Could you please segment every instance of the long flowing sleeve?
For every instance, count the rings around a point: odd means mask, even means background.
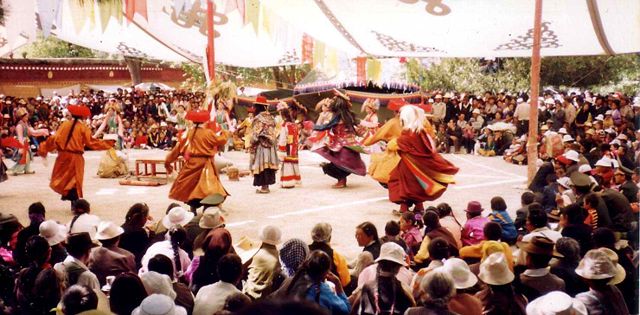
[[[90,129],[85,127],[83,132],[84,134],[84,138],[85,146],[93,150],[107,150],[113,147],[113,143],[109,141],[106,141],[93,138],[91,134]]]

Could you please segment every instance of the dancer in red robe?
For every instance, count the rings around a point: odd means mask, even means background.
[[[408,211],[410,206],[415,205],[414,212],[424,212],[423,202],[437,199],[444,193],[448,185],[454,183],[454,175],[458,172],[458,168],[444,158],[438,153],[433,139],[425,129],[425,113],[421,108],[411,105],[404,105],[400,112],[400,118],[403,130],[399,138],[395,141],[390,142],[389,146],[394,147],[402,159],[391,173],[388,185],[389,199],[401,206],[401,213]]]

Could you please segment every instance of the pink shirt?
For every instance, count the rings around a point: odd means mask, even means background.
[[[464,246],[473,245],[478,243],[484,240],[483,227],[484,229],[485,224],[489,222],[488,218],[484,217],[480,215],[470,219],[468,219],[463,228],[461,236],[461,241]]]
[[[423,238],[420,229],[414,226],[410,230],[403,232],[401,236],[407,245],[410,254],[413,255],[413,253],[411,249],[415,247],[421,243]]]

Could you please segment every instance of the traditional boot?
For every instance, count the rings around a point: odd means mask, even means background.
[[[345,178],[339,179],[337,183],[332,186],[332,188],[337,188],[335,189],[344,188],[346,187],[346,183],[347,181],[346,176]]]
[[[404,213],[409,211],[409,207],[408,204],[404,203],[400,204],[400,210],[395,210],[395,208],[392,212],[392,214],[396,216],[400,216]]]

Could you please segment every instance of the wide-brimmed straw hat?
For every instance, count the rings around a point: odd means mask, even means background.
[[[587,315],[588,313],[584,304],[578,300],[561,291],[552,291],[532,301],[527,305],[526,310],[527,315],[563,315],[567,314],[576,315]]]
[[[390,261],[398,264],[403,266],[407,266],[405,258],[405,252],[401,246],[394,242],[389,242],[382,244],[379,257],[374,262],[386,261]]]
[[[215,207],[208,207],[204,210],[202,215],[199,221],[199,227],[205,229],[214,229],[220,227],[224,227],[225,221],[221,214],[221,211],[219,207],[213,206]]]
[[[186,310],[182,307],[176,305],[173,299],[165,295],[161,294],[151,294],[143,300],[139,306],[133,310],[132,315],[185,315],[187,314]]]
[[[46,220],[40,224],[39,229],[39,235],[46,239],[50,246],[56,245],[65,240],[67,236],[68,230],[66,226],[58,223],[53,220]]]
[[[622,282],[626,277],[626,272],[624,268],[619,264],[619,258],[617,254],[617,253],[612,250],[611,249],[603,247],[599,249],[604,252],[614,265],[616,269],[616,274],[612,280],[607,284],[612,285],[616,285]]]
[[[557,257],[563,257],[563,255],[559,253],[555,250],[555,243],[550,239],[546,237],[542,236],[534,236],[530,241],[526,242],[518,242],[517,245],[520,249],[528,253],[533,254],[550,256]]]
[[[448,258],[444,263],[442,267],[445,272],[452,276],[456,289],[464,289],[469,288],[475,285],[478,280],[475,274],[472,273],[468,265],[464,260],[457,258]]]
[[[105,240],[112,239],[121,235],[124,233],[124,229],[122,227],[118,226],[114,223],[109,221],[103,221],[99,223],[95,237],[98,240]]]
[[[260,231],[260,238],[263,243],[272,245],[276,245],[280,243],[282,234],[280,228],[274,225],[267,225],[263,227],[262,227]]]
[[[575,270],[576,274],[586,279],[597,280],[610,278],[613,280],[618,273],[618,269],[606,252],[599,248],[590,250],[586,253]]]
[[[233,245],[236,254],[240,257],[243,264],[249,261],[257,252],[260,248],[260,243],[245,236],[240,238],[239,242]]]
[[[173,207],[169,212],[162,220],[163,226],[168,229],[175,225],[181,225],[183,226],[190,222],[193,219],[194,215],[192,212],[188,211],[181,207]]]
[[[502,253],[495,253],[488,256],[480,265],[480,271],[478,277],[484,282],[490,285],[503,285],[511,283],[514,279],[514,274],[509,268],[505,255]]]

